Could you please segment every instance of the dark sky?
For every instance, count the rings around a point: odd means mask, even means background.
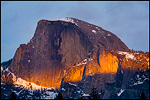
[[[15,52],[20,45],[24,43],[27,44],[33,36],[36,28],[37,22],[42,19],[53,20],[61,19],[62,18],[67,17],[71,17],[86,21],[93,24],[97,25],[117,35],[130,49],[146,51],[149,51],[149,1],[1,1],[1,62],[6,61],[13,57],[15,53]]]

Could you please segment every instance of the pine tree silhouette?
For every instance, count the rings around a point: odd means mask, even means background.
[[[55,99],[61,100],[62,98],[63,100],[63,97],[61,93],[59,92]]]
[[[146,97],[144,91],[142,89],[141,98],[142,99],[146,99]]]
[[[10,99],[17,99],[17,98],[14,92],[12,92],[10,96]]]
[[[96,88],[93,87],[92,89],[92,93],[90,94],[92,98],[93,99],[98,100],[99,99],[98,92],[96,89]]]

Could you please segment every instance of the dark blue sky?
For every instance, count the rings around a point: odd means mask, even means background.
[[[1,1],[1,62],[8,60],[14,56],[15,52],[19,46],[19,45],[24,43],[27,44],[30,40],[34,34],[36,27],[38,21],[42,19],[53,20],[61,19],[62,18],[67,17],[71,17],[83,20],[88,22],[99,26],[115,34],[131,49],[146,51],[149,51],[149,1],[94,1],[27,1]]]

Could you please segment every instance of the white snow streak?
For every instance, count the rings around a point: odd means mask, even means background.
[[[3,67],[1,65],[1,73],[3,71]]]
[[[121,70],[122,75],[123,73],[123,71]]]
[[[7,68],[3,71],[8,71],[9,72],[8,68],[10,67]]]
[[[124,92],[124,91],[122,88],[119,93],[116,94],[119,96]]]
[[[68,83],[71,85],[76,86],[76,84]]]
[[[144,83],[139,81],[133,84],[134,85],[142,84]]]

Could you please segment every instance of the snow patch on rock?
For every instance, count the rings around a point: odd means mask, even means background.
[[[97,26],[96,29],[100,30]]]
[[[91,31],[96,34],[96,31],[94,30]]]
[[[58,19],[62,21],[74,23],[77,27],[78,26],[77,23],[75,23],[73,19],[66,17],[61,19]]]
[[[143,82],[150,79],[146,78],[142,81],[141,78],[139,78],[137,79],[139,80],[132,85],[137,85],[145,83]]]
[[[37,85],[35,83],[29,82],[23,79],[19,78],[16,77],[16,75],[8,70],[9,67],[4,70],[5,71],[6,71],[10,73],[13,77],[12,79],[14,82],[15,86],[21,87],[29,89],[31,89],[32,86],[32,89],[39,89],[43,88],[47,89],[51,89],[53,88],[49,88]]]
[[[111,36],[111,34],[106,35],[109,36]]]
[[[65,91],[64,87],[63,89],[62,87],[61,90]]]
[[[44,99],[54,99],[58,94],[59,93],[49,92],[51,91],[46,91],[46,94],[49,95],[43,98]]]
[[[81,96],[91,96],[88,94],[84,94]]]
[[[62,21],[74,23],[74,20],[70,18],[66,17],[61,19],[58,19]]]
[[[122,55],[126,55],[124,56],[128,59],[132,59],[136,60],[136,59],[133,54],[129,54],[128,52],[118,51],[118,54]]]

